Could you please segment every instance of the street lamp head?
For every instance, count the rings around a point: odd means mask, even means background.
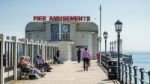
[[[118,19],[115,23],[116,32],[119,33],[122,31],[122,21],[121,23]]]
[[[107,40],[108,35],[109,34],[105,31],[103,34],[105,40],[106,38]]]

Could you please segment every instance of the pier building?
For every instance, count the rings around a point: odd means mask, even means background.
[[[25,28],[25,36],[27,39],[31,39],[45,41],[52,43],[54,43],[58,45],[59,46],[60,54],[61,59],[66,60],[77,60],[77,55],[76,53],[79,47],[82,51],[83,48],[88,48],[89,51],[92,56],[92,59],[95,59],[95,53],[96,53],[98,49],[97,45],[98,45],[96,41],[97,41],[98,35],[98,27],[96,23],[92,22],[90,22],[90,17],[88,16],[34,16],[33,19],[33,21],[28,23]]]

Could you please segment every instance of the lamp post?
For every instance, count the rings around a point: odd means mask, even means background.
[[[122,39],[120,39],[120,54],[122,54]]]
[[[108,33],[105,31],[103,34],[105,41],[105,53],[107,53],[107,41]]]
[[[117,46],[118,54],[118,80],[120,80],[120,33],[122,30],[122,21],[121,23],[118,19],[115,23],[115,29],[117,33],[117,40],[118,38],[117,42],[118,48]]]

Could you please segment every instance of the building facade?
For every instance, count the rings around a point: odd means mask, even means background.
[[[82,52],[84,48],[88,48],[88,50],[90,53],[92,57],[92,59],[95,59],[95,54],[98,50],[97,44],[98,32],[98,27],[95,23],[91,22],[67,21],[41,21],[39,22],[30,22],[26,25],[25,32],[25,37],[29,39],[44,41],[50,42],[59,45],[60,54],[60,58],[64,60],[77,60],[77,51],[80,47],[81,48]]]

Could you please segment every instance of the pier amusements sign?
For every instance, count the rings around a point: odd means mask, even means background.
[[[90,21],[90,16],[33,16],[33,21]]]

